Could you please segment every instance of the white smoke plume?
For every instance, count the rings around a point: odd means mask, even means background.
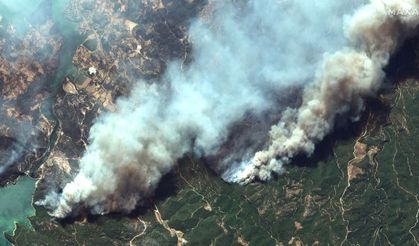
[[[333,128],[336,116],[350,114],[356,119],[364,108],[364,98],[375,93],[380,86],[384,75],[383,68],[388,64],[390,56],[407,35],[414,33],[419,23],[419,0],[372,0],[369,4],[361,8],[351,17],[346,22],[344,28],[346,37],[351,41],[351,46],[332,54],[325,55],[322,65],[317,72],[314,83],[305,89],[302,106],[297,109],[290,109],[286,110],[280,122],[272,127],[270,133],[270,145],[262,151],[257,152],[251,160],[243,162],[241,168],[232,179],[234,182],[248,183],[257,178],[263,180],[270,180],[272,172],[276,172],[283,164],[288,164],[295,155],[301,153],[312,154],[316,143],[323,139]]]
[[[312,154],[316,143],[332,130],[336,116],[348,113],[356,117],[363,108],[363,97],[373,94],[377,90],[384,75],[382,70],[404,33],[416,27],[419,16],[388,15],[387,8],[417,8],[416,1],[374,1],[358,10],[344,25],[343,16],[353,12],[362,2],[329,0],[319,1],[296,0],[292,1],[260,0],[250,0],[239,4],[219,3],[210,19],[195,21],[188,32],[193,45],[193,62],[183,69],[178,62],[172,62],[159,85],[152,85],[139,81],[128,98],[118,101],[118,112],[103,114],[90,130],[90,144],[80,163],[80,169],[74,180],[65,186],[62,193],[51,192],[40,204],[51,208],[53,216],[61,218],[73,214],[81,206],[89,208],[92,213],[129,212],[143,199],[151,195],[163,175],[170,171],[178,158],[191,151],[198,155],[215,155],[226,141],[233,125],[243,119],[248,113],[261,118],[267,112],[282,115],[280,122],[271,127],[269,143],[265,144],[266,148],[256,153],[257,145],[241,146],[247,150],[239,162],[220,162],[221,167],[216,167],[227,181],[247,183],[257,179],[268,180],[272,173],[281,173],[285,164],[298,153]],[[278,102],[277,97],[285,97],[294,86],[305,86],[302,105],[297,109],[284,109]],[[346,43],[342,25],[350,42]]]

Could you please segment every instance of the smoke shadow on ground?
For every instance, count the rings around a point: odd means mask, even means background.
[[[179,190],[179,185],[181,186],[185,181],[180,179],[180,174],[184,177],[192,177],[201,174],[203,172],[212,177],[220,177],[210,166],[207,159],[204,157],[197,157],[192,153],[190,153],[179,159],[175,168],[170,172],[162,177],[157,188],[154,193],[154,195],[147,199],[134,210],[127,214],[121,213],[112,213],[104,215],[93,215],[89,213],[87,209],[83,209],[76,213],[78,216],[69,217],[62,219],[55,219],[63,227],[69,226],[78,221],[86,221],[89,223],[95,223],[99,225],[108,219],[117,220],[121,220],[125,218],[136,219],[141,216],[146,214],[153,210],[155,205],[166,200],[167,198],[175,196]]]
[[[419,34],[405,41],[398,51],[391,57],[389,65],[385,69],[387,80],[395,81],[397,83],[390,83],[392,88],[397,85],[398,82],[408,79],[419,79],[419,68],[418,64],[419,60]],[[384,83],[383,89],[385,89],[389,86],[388,83]]]
[[[366,109],[362,114],[360,120],[354,123],[337,121],[337,126],[334,131],[317,144],[314,153],[309,157],[302,154],[295,157],[289,166],[300,168],[317,168],[319,162],[325,161],[333,155],[333,148],[337,142],[348,140],[360,135],[369,120],[369,115],[373,113],[380,121],[388,118],[391,108],[391,106],[382,101],[378,98],[366,98]],[[409,79],[419,79],[419,36],[415,36],[405,41],[404,45],[391,57],[389,65],[385,68],[386,78],[378,94],[383,94],[391,93],[398,84],[404,80]],[[179,173],[174,169],[162,178],[154,195],[139,206],[129,214],[113,213],[103,216],[90,214],[87,210],[83,211],[76,217],[68,217],[57,221],[64,227],[68,226],[77,221],[81,221],[86,220],[90,223],[95,223],[100,224],[108,218],[116,220],[120,220],[126,218],[136,218],[149,212],[153,209],[155,204],[165,200],[169,197],[176,195],[178,190],[177,183]],[[210,168],[212,160],[207,160],[203,157],[200,161],[206,164],[204,168],[211,176],[217,176],[216,171]],[[179,165],[187,161],[192,161],[187,156],[179,160]],[[281,177],[277,175],[273,175],[275,180]],[[191,173],[183,174],[186,176],[195,174]]]
[[[365,103],[366,105],[366,109],[362,114],[361,118],[358,122],[352,123],[341,124],[330,134],[319,143],[316,146],[315,152],[309,157],[303,154],[297,155],[290,164],[289,166],[297,167],[316,168],[319,162],[324,161],[331,157],[333,154],[333,148],[336,142],[348,140],[356,136],[360,135],[368,120],[368,116],[372,113],[376,114],[382,119],[387,119],[391,110],[391,106],[382,101],[377,98],[368,98]],[[388,66],[384,69],[386,77],[378,94],[385,94],[393,92],[395,87],[401,82],[407,79],[419,79],[419,34],[406,40],[400,48],[391,58]]]
[[[78,221],[86,221],[89,223],[95,223],[99,225],[104,221],[108,219],[117,220],[121,220],[127,218],[135,219],[139,216],[144,215],[154,209],[154,204],[158,203],[165,200],[170,197],[176,195],[177,191],[176,180],[178,174],[173,170],[167,174],[163,176],[153,196],[143,202],[142,204],[138,205],[136,209],[127,214],[121,213],[111,213],[104,215],[96,215],[89,213],[87,209],[82,208],[76,213],[74,213],[78,215],[72,217],[70,216],[63,219],[56,219],[57,222],[63,227],[69,226],[73,224]]]
[[[376,98],[370,98],[366,100],[366,109],[363,113],[359,121],[355,122],[348,122],[337,127],[332,133],[327,136],[319,143],[316,146],[314,153],[309,157],[303,154],[297,155],[289,165],[293,167],[317,168],[319,162],[325,161],[333,156],[333,149],[337,142],[346,141],[350,139],[360,135],[365,128],[366,125],[369,120],[369,114],[378,114],[382,118],[387,119],[390,113],[391,107],[385,103]]]

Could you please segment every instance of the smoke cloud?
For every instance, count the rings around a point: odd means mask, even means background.
[[[323,139],[333,128],[336,117],[349,114],[353,120],[357,119],[360,113],[364,108],[364,98],[374,94],[380,86],[384,75],[383,68],[388,64],[390,56],[407,35],[413,33],[419,22],[419,15],[413,13],[419,9],[418,1],[414,0],[399,1],[395,0],[372,0],[369,4],[361,8],[351,17],[346,20],[344,27],[345,35],[352,45],[332,54],[325,54],[323,63],[317,71],[315,81],[305,89],[301,107],[297,109],[287,109],[281,121],[272,127],[270,133],[270,144],[263,151],[258,151],[250,161],[243,162],[241,168],[231,180],[240,183],[248,183],[257,178],[263,180],[269,180],[272,174],[285,164],[288,164],[295,155],[301,153],[312,154],[316,143]]]
[[[193,61],[184,69],[177,61],[171,62],[160,84],[151,84],[139,80],[129,97],[118,100],[116,112],[103,114],[90,130],[90,144],[80,163],[80,169],[73,181],[67,184],[61,193],[52,192],[38,204],[50,207],[53,216],[60,218],[76,213],[79,207],[89,208],[92,213],[101,214],[112,212],[131,212],[139,202],[153,193],[162,176],[170,171],[178,159],[187,153],[192,152],[199,156],[217,155],[236,124],[250,115],[263,123],[267,113],[274,114],[280,119],[272,127],[266,126],[267,143],[249,143],[235,144],[233,150],[241,147],[239,160],[234,153],[225,156],[212,167],[219,172],[225,180],[245,184],[257,179],[268,180],[273,173],[281,173],[284,167],[296,154],[305,153],[310,156],[319,141],[333,129],[335,118],[341,115],[350,115],[354,121],[363,109],[363,98],[376,92],[384,75],[382,70],[404,35],[416,27],[419,16],[388,15],[387,8],[418,8],[416,1],[373,1],[357,10],[352,17],[342,17],[354,12],[363,2],[323,1],[302,1],[251,0],[236,4],[216,2],[212,15],[206,19],[198,19],[191,26],[188,33],[193,46]],[[289,96],[290,88],[304,87],[301,106],[297,108],[287,108],[277,102]],[[260,139],[266,136],[252,136]],[[249,136],[253,132],[243,132]]]
[[[24,0],[7,0],[0,2],[0,176],[4,182],[14,176],[12,172],[21,172],[29,162],[41,156],[47,143],[47,131],[41,127],[46,120],[42,117],[41,106],[42,100],[49,95],[45,81],[51,76],[56,67],[57,53],[61,45],[61,41],[51,21],[51,15],[48,8],[42,4],[43,0],[28,1]]]

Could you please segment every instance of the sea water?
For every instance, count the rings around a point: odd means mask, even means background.
[[[0,238],[0,245],[3,246],[10,245],[4,236],[4,233],[12,234],[15,227],[15,223],[19,223],[31,227],[28,217],[35,215],[35,210],[32,204],[32,199],[35,188],[35,184],[36,180],[26,176],[24,176],[19,178],[16,184],[11,185],[4,187],[0,189],[0,229],[1,233]]]

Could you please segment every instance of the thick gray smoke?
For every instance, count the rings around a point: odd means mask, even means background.
[[[350,18],[346,22],[344,28],[346,37],[352,42],[350,46],[332,54],[325,55],[321,66],[317,71],[314,83],[305,89],[302,106],[297,109],[287,109],[280,122],[272,127],[270,133],[270,144],[264,150],[257,152],[251,160],[243,162],[240,170],[230,179],[235,182],[246,183],[250,182],[256,178],[263,180],[270,180],[272,172],[276,172],[282,166],[290,162],[291,158],[300,153],[312,154],[317,143],[334,128],[335,117],[349,113],[356,119],[364,108],[364,98],[375,93],[380,86],[384,75],[383,68],[388,64],[390,56],[407,35],[413,33],[419,22],[419,3],[415,0],[372,0],[371,3],[361,8]]]
[[[176,61],[170,65],[161,84],[152,86],[140,80],[130,97],[118,101],[118,112],[103,114],[90,131],[90,144],[80,163],[80,169],[74,180],[64,187],[62,194],[51,193],[40,203],[53,209],[52,215],[58,217],[68,216],[81,205],[90,208],[92,213],[106,213],[114,211],[130,212],[143,198],[151,195],[162,176],[171,170],[177,159],[190,151],[200,155],[214,155],[226,141],[233,125],[243,119],[249,112],[257,118],[268,111],[279,113],[276,97],[287,96],[290,87],[305,86],[301,108],[296,109],[285,109],[279,123],[273,126],[270,132],[270,142],[265,144],[266,148],[252,157],[257,150],[255,146],[246,146],[247,153],[240,162],[222,163],[223,177],[229,181],[246,183],[258,178],[268,180],[272,172],[281,173],[285,164],[298,153],[311,154],[316,143],[332,130],[336,115],[352,112],[354,117],[363,109],[362,97],[375,93],[383,76],[382,68],[387,64],[389,55],[394,51],[402,34],[416,26],[417,16],[389,16],[382,2],[374,1],[357,11],[345,24],[345,32],[351,44],[345,42],[343,16],[354,12],[360,3],[337,1],[305,1],[251,0],[239,5],[220,3],[209,19],[196,21],[190,28],[189,33],[193,46],[193,62],[184,70]],[[387,1],[390,8],[417,8],[413,0],[401,3],[395,1]]]

